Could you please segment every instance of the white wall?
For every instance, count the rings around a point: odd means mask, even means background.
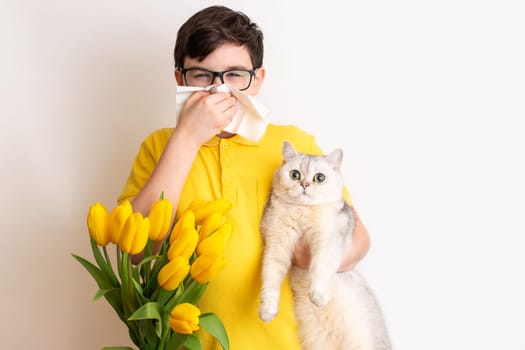
[[[521,0],[365,1],[339,2],[272,1],[236,1],[222,3],[247,12],[265,31],[267,80],[259,99],[273,110],[275,123],[294,123],[317,135],[322,148],[342,147],[345,152],[345,173],[355,204],[371,234],[373,247],[360,266],[374,286],[385,312],[397,350],[488,349],[525,349],[524,253],[525,143],[523,120],[525,116],[525,6]],[[90,301],[96,290],[94,282],[69,253],[90,257],[85,221],[88,205],[99,200],[111,207],[121,189],[140,141],[153,129],[173,125],[174,89],[171,54],[177,29],[186,18],[211,1],[19,1],[0,1],[0,149],[2,162],[0,240],[3,253],[1,260],[0,337],[3,349],[97,349],[107,345],[129,345],[125,329],[105,301]]]

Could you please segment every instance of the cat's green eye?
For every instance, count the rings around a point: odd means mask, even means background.
[[[321,173],[318,173],[314,175],[313,180],[313,181],[317,183],[321,183],[325,181],[325,175]]]
[[[296,180],[297,181],[301,179],[301,174],[298,170],[294,169],[289,172],[289,175],[292,180]]]

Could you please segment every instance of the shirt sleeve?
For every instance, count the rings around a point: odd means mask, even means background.
[[[141,144],[138,152],[132,164],[132,167],[128,178],[120,195],[117,200],[119,204],[126,200],[132,200],[140,191],[144,186],[150,177],[158,162],[169,137],[162,129],[149,135]]]

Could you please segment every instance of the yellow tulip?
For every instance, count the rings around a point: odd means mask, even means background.
[[[200,227],[199,232],[199,241],[205,240],[208,236],[214,232],[224,223],[225,219],[224,215],[218,211],[214,211],[211,215],[204,219]]]
[[[195,228],[189,228],[177,235],[174,240],[170,244],[167,254],[169,261],[179,256],[183,256],[187,259],[189,259],[195,250],[199,240],[199,236]]]
[[[205,254],[199,256],[193,263],[191,266],[190,271],[191,276],[196,280],[201,283],[205,283],[210,281],[214,279],[220,271],[225,265],[226,261],[222,255],[212,254]]]
[[[231,237],[232,227],[230,222],[227,222],[224,224],[212,234],[208,237],[201,241],[197,247],[197,253],[200,255],[209,254],[223,254],[225,246],[229,241]]]
[[[205,200],[199,198],[194,200],[189,204],[188,210],[190,210],[192,211],[201,206],[202,206],[207,203]]]
[[[131,254],[137,254],[141,252],[145,247],[147,243],[149,234],[150,222],[148,217],[144,218],[140,212],[135,212],[128,218],[122,228],[120,238],[119,245],[122,251]]]
[[[171,201],[164,199],[159,199],[152,204],[151,209],[149,214],[150,222],[150,227],[149,238],[153,241],[162,241],[167,234],[170,226],[173,212],[173,207]]]
[[[219,198],[220,199],[213,200],[199,206],[193,210],[195,217],[195,221],[200,224],[202,221],[213,213],[217,211],[221,212],[223,214],[227,213],[232,207],[232,203],[227,199]]]
[[[132,215],[133,211],[132,207],[130,202],[126,200],[112,210],[109,216],[108,231],[109,229],[109,238],[112,243],[118,244],[120,240],[121,231],[127,219]]]
[[[98,202],[90,206],[87,218],[87,222],[88,230],[91,236],[99,246],[105,246],[110,242],[108,231],[108,222],[109,216],[108,211],[105,206]]]
[[[199,330],[199,318],[201,311],[194,305],[190,303],[183,303],[175,306],[170,313],[170,317],[169,321],[172,329],[176,332],[184,334],[191,334],[195,331]]]
[[[171,233],[170,240],[170,245],[180,233],[188,229],[194,229],[195,227],[195,216],[193,212],[194,211],[188,210],[184,212],[174,226]]]
[[[189,260],[185,258],[180,256],[175,258],[162,267],[158,274],[157,279],[160,286],[164,289],[170,291],[175,290],[187,275],[190,269]]]

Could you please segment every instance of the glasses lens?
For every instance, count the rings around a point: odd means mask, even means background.
[[[239,90],[246,90],[250,86],[252,78],[252,71],[246,70],[232,70],[221,72],[213,72],[205,70],[192,68],[184,71],[186,84],[190,86],[206,87],[214,83],[215,77],[220,75],[222,72],[222,81],[227,84]]]
[[[224,72],[223,78],[225,83],[237,89],[242,90],[247,89],[250,85],[252,76],[250,71],[242,70],[233,70]]]
[[[213,73],[203,70],[195,69],[191,69],[187,71],[186,70],[185,77],[187,85],[194,86],[205,87],[211,84],[212,84],[213,78]]]

